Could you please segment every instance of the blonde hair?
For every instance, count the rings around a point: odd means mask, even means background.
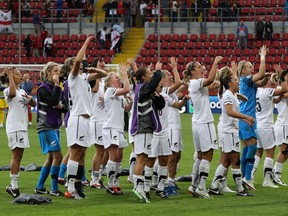
[[[270,78],[270,82],[274,85],[276,85],[279,81],[279,77],[277,73],[272,73],[272,74]]]
[[[109,86],[110,88],[109,82],[112,76],[112,75],[116,75],[117,77],[117,73],[115,72],[109,72],[105,78],[104,81],[104,86],[105,92]]]
[[[53,69],[55,66],[59,66],[59,64],[54,62],[49,62],[44,66],[43,70],[44,74],[44,79],[46,80],[47,79],[49,74]]]
[[[247,67],[245,65],[247,61],[245,60],[243,60],[239,62],[238,65],[237,69],[237,73],[238,79],[240,77],[243,70],[244,69]]]
[[[218,78],[220,82],[219,93],[220,98],[222,98],[223,92],[224,92],[224,88],[227,89],[229,88],[229,82],[231,82],[231,80],[233,73],[232,73],[230,68],[227,66],[224,67],[219,70],[219,74]]]

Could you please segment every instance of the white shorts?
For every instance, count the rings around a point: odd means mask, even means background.
[[[104,148],[106,149],[111,145],[113,144],[118,146],[118,148],[123,148],[128,146],[128,145],[124,132],[121,132],[118,130],[110,128],[103,128],[103,138]]]
[[[28,132],[26,131],[15,131],[17,132],[12,132],[7,134],[8,141],[8,145],[12,151],[14,149],[17,147],[18,148],[28,148],[31,146],[29,145]]]
[[[223,141],[222,143],[223,137],[222,139],[223,135],[223,132],[218,130],[218,136],[219,148],[223,148]]]
[[[153,136],[152,141],[152,150],[150,155],[147,156],[150,158],[155,158],[159,156],[167,156],[172,154],[170,141],[169,139],[169,135],[167,132],[167,136],[163,137],[164,136]]]
[[[236,152],[240,152],[240,141],[238,135],[238,133],[228,133],[222,132],[221,139],[221,141],[219,141],[223,144],[222,151],[222,152],[227,153],[229,153],[233,151]]]
[[[259,128],[257,130],[258,137],[257,142],[257,148],[270,149],[276,146],[276,140],[274,128],[269,129]]]
[[[288,125],[275,125],[274,129],[275,131],[276,142],[274,142],[278,145],[282,145],[283,143],[288,144]]]
[[[177,153],[182,151],[183,149],[183,148],[182,131],[178,129],[169,129],[169,139],[171,143],[171,149],[173,152],[177,152]]]
[[[141,134],[136,134],[134,137],[134,152],[136,155],[144,153],[145,154],[148,156],[149,155],[151,155],[152,147],[152,133],[145,133]]]
[[[102,134],[103,124],[105,122],[97,121],[99,122],[95,121],[90,121],[90,141],[91,145],[98,144],[96,145],[104,146],[103,139],[103,132]]]
[[[192,131],[193,135],[194,145],[196,151],[205,152],[209,151],[211,149],[218,149],[217,142],[216,134],[215,129],[213,122],[209,122],[211,123],[197,124],[192,125]]]
[[[89,118],[86,118],[82,116],[70,116],[68,121],[67,130],[67,143],[68,147],[72,146],[75,144],[76,144],[83,147],[89,147],[91,146],[90,141],[89,130],[90,132],[89,122]]]

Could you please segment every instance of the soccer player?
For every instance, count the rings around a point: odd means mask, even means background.
[[[257,130],[258,136],[257,143],[257,147],[262,153],[264,148],[266,155],[264,162],[264,180],[262,186],[264,187],[279,188],[271,182],[272,176],[272,171],[274,162],[273,161],[276,144],[274,126],[274,121],[273,110],[274,106],[273,101],[273,97],[282,95],[288,91],[287,80],[288,76],[283,76],[281,82],[281,87],[275,88],[276,84],[273,77],[278,76],[275,72],[265,86],[258,88],[256,96],[256,108]],[[259,163],[260,157],[259,157],[254,161]],[[255,162],[254,165],[255,168]]]
[[[278,114],[277,119],[275,123],[275,130],[276,144],[279,145],[279,152],[276,159],[276,162],[273,169],[273,182],[279,185],[283,186],[287,186],[287,185],[281,178],[283,167],[284,162],[286,161],[288,157],[287,152],[288,154],[288,143],[287,134],[286,134],[288,130],[288,98],[287,93],[285,94],[280,96],[279,100],[281,101],[275,105],[278,111]],[[282,72],[282,76],[287,76],[288,71],[286,68],[286,70]]]
[[[238,123],[238,119],[242,119],[244,121],[249,125],[253,125],[254,121],[253,117],[242,114],[239,111],[239,103],[237,98],[236,93],[239,89],[239,84],[237,78],[228,67],[225,67],[220,70],[219,75],[220,85],[219,92],[219,96],[221,99],[222,114],[221,112],[222,120],[222,134],[219,138],[222,140],[219,142],[223,143],[222,150],[224,153],[222,163],[218,167],[215,173],[215,177],[209,190],[214,191],[217,185],[217,181],[221,180],[221,179],[231,163],[232,168],[231,169],[236,186],[237,190],[237,195],[242,196],[252,196],[243,188],[242,183],[240,167],[240,144],[238,136],[239,128]]]
[[[61,88],[59,79],[60,69],[58,63],[50,62],[45,65],[44,70],[45,76],[45,80],[39,87],[37,93],[37,130],[43,155],[47,155],[47,159],[42,167],[36,188],[34,193],[41,194],[47,194],[48,192],[44,186],[46,180],[50,172],[51,178],[51,188],[50,195],[55,196],[61,196],[65,195],[58,189],[58,178],[62,156],[60,142],[60,127],[62,126],[62,122],[61,113],[68,111],[68,102],[64,100],[63,93]]]
[[[123,148],[128,146],[128,144],[124,134],[124,111],[129,112],[133,103],[128,103],[124,96],[130,92],[128,75],[127,74],[128,65],[125,63],[120,64],[120,69],[121,75],[123,79],[123,87],[121,87],[120,77],[114,72],[110,72],[104,80],[105,84],[105,89],[104,100],[106,117],[107,117],[103,125],[103,134],[104,146],[108,151],[109,155],[109,159],[107,165],[107,170],[108,186],[106,190],[108,194],[109,193],[113,195],[124,194],[119,184],[119,179],[121,172],[121,163],[123,156]]]
[[[134,180],[134,187],[132,191],[133,195],[143,202],[150,202],[147,198],[144,192],[144,178],[143,174],[144,168],[148,158],[148,156],[151,152],[152,137],[153,131],[160,132],[162,129],[159,119],[157,109],[160,110],[164,107],[165,102],[164,98],[155,93],[158,86],[161,81],[162,77],[161,66],[162,64],[158,62],[155,67],[156,71],[152,74],[149,68],[141,68],[137,70],[136,74],[136,78],[140,83],[136,85],[133,106],[131,133],[134,137],[134,149],[136,156],[136,163],[133,176]],[[159,92],[160,94],[161,90],[160,88]]]
[[[260,63],[259,72],[253,75],[254,72],[254,68],[251,62],[243,60],[238,65],[238,76],[240,84],[240,94],[242,94],[248,98],[248,102],[240,101],[240,112],[249,116],[256,118],[255,110],[256,104],[256,96],[257,88],[261,86],[265,85],[268,79],[261,80],[265,77],[266,66],[265,68],[265,57],[268,50],[264,45],[260,50]],[[251,173],[253,168],[254,160],[257,148],[256,143],[257,143],[256,126],[256,120],[252,126],[250,126],[245,122],[239,119],[239,137],[242,143],[242,147],[241,166],[243,179],[243,183],[247,185],[248,188],[255,190],[255,188],[251,179]]]
[[[208,86],[214,83],[215,77],[216,76],[218,63],[224,58],[218,55],[214,60],[211,70],[207,78],[204,78],[203,69],[202,65],[198,62],[191,62],[186,65],[185,80],[190,80],[188,88],[190,98],[194,108],[194,113],[192,117],[192,129],[195,151],[197,151],[197,158],[194,162],[192,174],[192,181],[191,185],[193,189],[193,194],[200,197],[206,198],[210,198],[210,197],[206,189],[206,183],[208,176],[210,168],[210,164],[213,156],[213,150],[218,148],[215,127],[213,123],[214,119],[210,108]],[[197,186],[197,180],[199,174],[199,183]]]
[[[27,95],[25,91],[19,88],[19,86],[22,81],[22,76],[20,72],[15,68],[5,68],[3,72],[7,75],[9,84],[8,88],[4,89],[4,97],[9,107],[9,114],[7,118],[6,125],[6,130],[8,141],[8,146],[10,147],[12,155],[12,159],[10,165],[10,175],[11,181],[10,185],[6,187],[6,192],[10,194],[15,198],[20,195],[18,183],[20,167],[21,162],[25,148],[29,148],[28,131],[28,105],[35,107],[36,103],[31,95]]]
[[[70,149],[70,154],[69,159],[67,164],[68,186],[67,190],[64,197],[76,199],[81,199],[85,198],[85,194],[81,191],[81,181],[84,170],[84,163],[85,155],[87,147],[90,147],[89,132],[89,119],[91,115],[92,109],[91,100],[92,102],[91,88],[88,81],[106,76],[106,72],[97,71],[97,73],[86,75],[88,74],[84,74],[80,75],[80,66],[88,45],[91,40],[96,38],[93,36],[89,36],[85,41],[78,53],[75,60],[75,64],[71,72],[68,77],[68,85],[70,94],[69,97],[70,115],[68,120],[67,133],[67,144]]]

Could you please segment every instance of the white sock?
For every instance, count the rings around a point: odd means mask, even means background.
[[[99,179],[100,175],[100,172],[98,171],[92,171],[92,177],[91,175],[92,182],[97,182],[98,184],[100,177]]]
[[[259,156],[255,155],[255,160],[253,165],[252,174],[252,179],[254,179],[254,176],[256,172],[261,158]]]
[[[150,186],[153,173],[153,168],[151,168],[147,166],[145,166],[144,171],[144,190],[145,192],[149,192],[150,190]]]
[[[110,160],[108,160],[107,165],[107,172],[108,186],[110,189],[113,185],[114,187],[115,175],[115,162]]]
[[[67,165],[67,170],[68,182],[68,186],[67,190],[70,192],[76,191],[75,190],[75,179],[77,174],[78,168],[79,163],[75,161],[69,159]]]
[[[201,190],[206,190],[206,183],[208,176],[210,168],[210,162],[207,160],[202,159],[199,166],[199,175],[200,179],[198,187]]]
[[[140,175],[134,175],[135,187],[138,192],[143,194],[144,192],[144,176]]]
[[[115,165],[115,186],[119,187],[120,186],[120,182],[121,170],[122,172],[121,167],[121,162],[116,162]]]
[[[242,187],[242,183],[241,170],[239,169],[235,169],[231,168],[231,173],[232,171],[233,176],[236,186],[238,192],[240,192],[244,190],[243,185]]]
[[[220,180],[221,181],[227,168],[226,168],[221,164],[220,163],[215,172],[215,175],[211,185],[211,188],[214,189],[218,188],[218,184]]]
[[[199,176],[199,168],[201,160],[200,161],[197,157],[196,160],[194,162],[191,177],[192,175],[192,180],[191,184],[195,189],[198,185],[199,179],[198,180]]]
[[[269,182],[271,178],[273,166],[273,159],[268,157],[265,157],[263,169],[264,169],[264,182]]]
[[[129,162],[130,162],[129,165],[130,163],[129,170],[129,177],[132,181],[133,180],[134,166],[135,168],[136,160],[136,154],[133,152],[131,152]]]
[[[157,159],[154,164],[153,169],[152,184],[154,186],[158,185],[159,178],[159,174],[158,172],[159,166],[158,159]]]
[[[12,189],[17,189],[20,187],[18,185],[19,173],[15,174],[11,174],[10,172],[11,183]]]
[[[280,179],[282,174],[283,167],[283,163],[277,162],[276,160],[276,162],[273,169],[274,169],[275,178],[278,179]]]
[[[157,189],[161,191],[163,191],[167,183],[167,175],[168,169],[167,171],[167,166],[161,166],[159,165],[158,173],[159,175],[159,182],[157,186]]]

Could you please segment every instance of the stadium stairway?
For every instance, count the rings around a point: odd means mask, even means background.
[[[105,13],[102,9],[103,4],[107,1],[105,0],[98,0],[98,1],[95,7],[93,18],[93,22],[96,22],[96,9],[98,12],[98,23],[104,23],[105,21]]]
[[[127,60],[127,58],[131,58],[136,59],[137,55],[142,47],[144,43],[145,39],[144,28],[131,28],[127,35],[123,41],[121,49],[122,51],[121,55],[120,53],[116,54],[114,58],[113,59],[112,64],[117,64],[119,63]]]

